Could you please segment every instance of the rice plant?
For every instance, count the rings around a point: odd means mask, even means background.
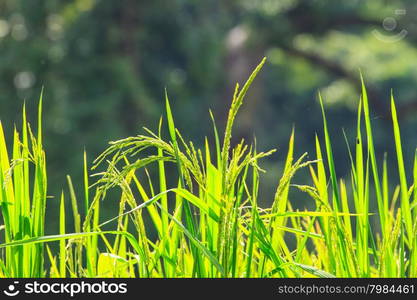
[[[253,145],[243,140],[234,145],[231,141],[234,121],[250,86],[265,63],[265,58],[256,68],[243,86],[236,85],[224,133],[220,135],[212,113],[213,135],[205,138],[205,145],[201,149],[185,139],[176,127],[169,99],[165,92],[166,114],[160,121],[157,132],[144,128],[143,134],[111,142],[108,148],[94,160],[91,169],[84,152],[84,187],[74,187],[68,176],[69,195],[62,194],[59,199],[47,199],[47,181],[45,155],[42,145],[42,95],[39,104],[37,136],[33,134],[23,111],[22,135],[15,130],[12,148],[8,150],[0,124],[0,199],[3,222],[0,267],[1,277],[196,277],[200,278],[215,277],[415,277],[417,273],[416,209],[417,199],[417,154],[412,168],[413,182],[407,182],[399,127],[393,94],[391,98],[393,133],[398,164],[396,170],[388,170],[386,158],[377,161],[366,89],[362,79],[362,94],[358,104],[356,136],[353,147],[348,146],[351,164],[350,178],[338,178],[323,102],[319,94],[323,121],[323,137],[315,136],[315,160],[307,160],[307,153],[294,158],[295,132],[291,133],[284,167],[277,179],[276,191],[269,207],[259,206],[259,187],[262,159],[272,154],[274,149],[261,152]],[[60,230],[54,235],[44,235],[46,202],[60,200]],[[311,210],[295,210],[290,195],[290,189],[300,190],[316,207]],[[105,221],[100,215],[101,207],[116,194],[119,201],[113,218]],[[312,183],[296,183],[292,180],[297,172],[309,172]],[[75,190],[83,191],[85,211],[79,213]],[[394,191],[388,190],[392,184],[389,172],[397,172],[400,182]],[[70,214],[73,219],[75,232],[69,233],[65,223]],[[66,210],[65,201],[70,201],[72,213]],[[58,249],[56,253],[49,246],[55,242]]]

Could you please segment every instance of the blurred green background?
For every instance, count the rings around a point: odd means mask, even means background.
[[[268,61],[249,93],[236,124],[234,141],[244,138],[251,143],[256,135],[258,150],[278,148],[278,152],[261,164],[268,172],[263,177],[263,202],[269,203],[278,179],[291,129],[295,125],[297,154],[309,152],[314,159],[314,136],[316,132],[321,136],[322,126],[317,94],[319,89],[324,97],[335,149],[338,177],[348,177],[349,158],[342,131],[343,127],[350,142],[354,141],[356,109],[360,93],[359,70],[363,73],[369,90],[379,159],[387,151],[391,164],[395,165],[389,108],[389,94],[392,87],[398,104],[406,162],[410,167],[417,142],[417,5],[416,1],[302,0],[238,0],[234,1],[156,0],[150,1],[136,0],[107,1],[101,0],[0,0],[0,116],[10,141],[14,123],[20,124],[21,109],[25,99],[33,126],[40,89],[44,86],[44,131],[49,177],[50,208],[55,211],[61,189],[66,189],[65,174],[70,174],[77,185],[82,183],[82,152],[86,149],[90,161],[106,148],[108,141],[141,133],[142,125],[156,130],[159,117],[164,113],[164,87],[168,90],[176,119],[176,124],[185,137],[201,145],[206,135],[212,138],[212,129],[208,110],[212,108],[219,128],[223,129],[235,82],[243,82],[264,55]],[[307,205],[308,197],[296,196],[300,206]]]

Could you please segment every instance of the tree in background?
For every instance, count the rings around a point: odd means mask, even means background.
[[[256,134],[259,148],[284,147],[294,123],[298,148],[314,152],[313,135],[321,130],[320,111],[315,99],[319,88],[331,112],[327,115],[334,127],[335,153],[345,154],[346,148],[341,131],[342,126],[351,139],[354,135],[352,119],[359,96],[359,68],[363,73],[369,86],[371,102],[378,126],[375,139],[381,152],[390,150],[385,147],[388,113],[389,88],[393,88],[397,97],[405,141],[411,144],[404,149],[412,149],[417,142],[415,134],[417,99],[415,86],[417,81],[416,22],[413,18],[417,5],[412,1],[346,1],[302,0],[176,1],[30,0],[1,0],[0,6],[0,108],[2,121],[10,133],[25,100],[29,111],[33,113],[42,85],[45,92],[45,132],[52,186],[50,194],[56,196],[65,183],[65,173],[71,174],[76,182],[80,182],[83,146],[92,159],[105,148],[107,141],[139,133],[142,125],[154,126],[163,111],[163,89],[167,87],[180,128],[191,138],[202,133],[211,134],[207,110],[212,107],[220,127],[223,123],[235,82],[243,80],[261,57],[267,56],[269,64],[251,91],[237,125],[236,141],[242,137],[251,140]],[[266,162],[267,168],[279,170],[279,154]],[[380,39],[396,36],[404,29],[408,34],[397,41]],[[276,172],[270,172],[265,189],[271,189]],[[405,153],[410,159],[413,153]],[[340,169],[340,175],[347,171]]]

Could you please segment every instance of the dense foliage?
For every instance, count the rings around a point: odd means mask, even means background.
[[[313,136],[320,124],[316,93],[320,88],[326,106],[331,112],[328,120],[333,124],[339,174],[349,175],[349,162],[346,158],[343,137],[340,133],[342,126],[351,138],[355,130],[350,121],[355,115],[356,102],[361,89],[358,68],[366,75],[374,122],[378,158],[382,158],[385,151],[395,151],[385,132],[390,128],[388,91],[393,87],[398,93],[398,116],[405,122],[405,161],[411,164],[417,139],[412,129],[416,124],[415,110],[417,67],[416,39],[414,21],[416,6],[415,1],[347,1],[305,0],[173,1],[33,0],[2,0],[0,6],[0,111],[7,136],[12,137],[13,125],[19,123],[19,111],[25,99],[30,121],[35,119],[36,99],[44,85],[44,128],[48,153],[51,205],[57,209],[61,189],[66,180],[65,175],[70,174],[76,184],[82,183],[82,176],[77,167],[84,147],[93,158],[106,146],[106,141],[137,134],[143,124],[156,124],[164,105],[162,92],[165,86],[177,108],[177,122],[184,130],[183,134],[202,146],[201,132],[207,135],[211,130],[206,112],[210,107],[217,116],[218,123],[224,125],[227,118],[227,106],[224,101],[234,92],[230,87],[236,82],[243,82],[260,57],[267,56],[269,65],[250,92],[256,100],[250,102],[237,121],[234,143],[244,136],[249,142],[256,134],[260,148],[280,147],[283,154],[292,126],[296,123],[298,147],[310,152],[314,150]],[[265,160],[265,168],[270,171],[263,182],[266,199],[272,196],[276,177],[272,174],[282,169],[284,156],[278,153]],[[389,37],[397,34],[404,28],[408,35],[394,44],[381,41],[374,34],[375,30]],[[382,22],[394,17],[398,26],[392,31],[385,30]],[[395,13],[404,8],[405,16]]]
[[[59,232],[45,236],[47,195],[47,171],[42,143],[42,96],[39,104],[37,137],[33,134],[23,111],[23,124],[21,137],[15,129],[11,160],[0,124],[0,199],[5,241],[1,245],[0,276],[5,277],[299,277],[415,277],[417,273],[417,209],[417,151],[412,168],[405,164],[396,107],[391,94],[391,112],[397,167],[388,169],[386,158],[380,162],[376,156],[367,92],[362,80],[362,93],[357,112],[356,137],[353,144],[346,140],[351,164],[349,179],[337,177],[331,138],[322,99],[319,95],[323,122],[323,137],[315,136],[316,153],[314,160],[307,160],[307,153],[298,158],[294,156],[294,130],[290,138],[287,157],[271,206],[262,207],[259,200],[261,161],[275,151],[259,152],[256,145],[249,145],[243,140],[235,145],[231,143],[234,122],[248,90],[264,63],[265,58],[242,87],[236,85],[223,136],[219,134],[212,114],[214,135],[205,139],[205,148],[199,149],[191,142],[186,142],[175,125],[170,103],[165,93],[166,118],[161,118],[157,132],[145,128],[144,134],[115,141],[93,162],[93,171],[104,165],[103,171],[95,173],[96,181],[90,182],[86,154],[84,154],[84,211],[79,211],[75,190],[82,188],[73,185],[70,176],[68,182],[75,231],[68,234],[66,196],[61,195],[59,214]],[[298,189],[315,204],[311,210],[295,210],[289,194],[292,189]],[[117,205],[112,208],[114,217],[104,221],[100,208],[116,195],[111,190],[117,190]],[[293,179],[296,172],[308,169],[312,183],[295,184]],[[391,175],[396,171],[400,183],[394,191],[390,191]],[[412,183],[407,182],[406,169],[410,169],[414,174]],[[167,175],[168,166],[175,166],[175,177]],[[49,248],[55,241],[60,243],[57,252]],[[163,138],[163,125],[167,126],[169,139]],[[157,173],[147,172],[153,167]]]

